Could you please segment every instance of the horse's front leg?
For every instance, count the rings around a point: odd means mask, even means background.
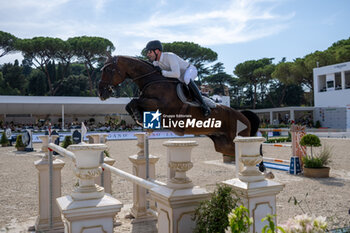
[[[138,99],[132,99],[126,106],[126,110],[133,119],[138,125],[142,126],[142,116],[138,103]]]
[[[138,99],[134,99],[127,104],[126,109],[129,114],[130,114],[137,124],[141,125],[142,127],[143,119],[143,112],[146,111],[155,111],[161,107],[161,103],[159,100],[151,98],[140,98]]]

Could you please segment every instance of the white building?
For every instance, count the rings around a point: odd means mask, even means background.
[[[4,123],[13,121],[16,124],[34,124],[40,121],[44,121],[48,119],[54,124],[60,122],[69,123],[75,121],[81,122],[93,118],[96,122],[100,122],[104,123],[107,115],[116,117],[129,123],[133,123],[133,121],[126,111],[125,108],[126,104],[130,102],[130,98],[109,98],[108,100],[102,101],[97,97],[75,97],[53,96],[0,96],[0,120]]]
[[[319,120],[322,127],[326,127],[340,129],[346,129],[350,132],[350,62],[341,63],[317,68],[313,69],[314,92],[314,101],[315,105],[314,118],[315,121]]]

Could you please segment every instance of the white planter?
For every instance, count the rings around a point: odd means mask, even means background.
[[[97,168],[100,164],[100,153],[107,149],[108,147],[104,144],[94,144],[78,143],[80,144],[70,145],[67,149],[71,151],[75,154],[76,160],[76,167],[79,168]]]
[[[234,141],[238,149],[238,154],[236,168],[239,169],[238,176],[241,181],[246,182],[256,182],[264,180],[264,175],[257,169],[256,165],[262,161],[262,157],[260,155],[260,147],[261,143],[265,141],[265,138],[261,137],[236,137]]]

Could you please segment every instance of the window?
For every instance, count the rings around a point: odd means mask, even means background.
[[[341,74],[342,73],[339,72],[335,73],[335,90],[340,90],[342,89],[341,80]]]
[[[327,81],[327,88],[333,88],[334,86],[334,81]]]
[[[326,90],[326,75],[321,75],[319,76],[318,77],[318,84],[319,92],[325,92]]]
[[[345,87],[346,89],[350,89],[350,71],[345,71]]]

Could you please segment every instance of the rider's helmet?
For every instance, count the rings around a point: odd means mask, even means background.
[[[160,41],[158,40],[152,40],[154,41],[149,41],[146,46],[146,51],[154,50],[159,49],[161,51],[163,51],[163,47]]]

